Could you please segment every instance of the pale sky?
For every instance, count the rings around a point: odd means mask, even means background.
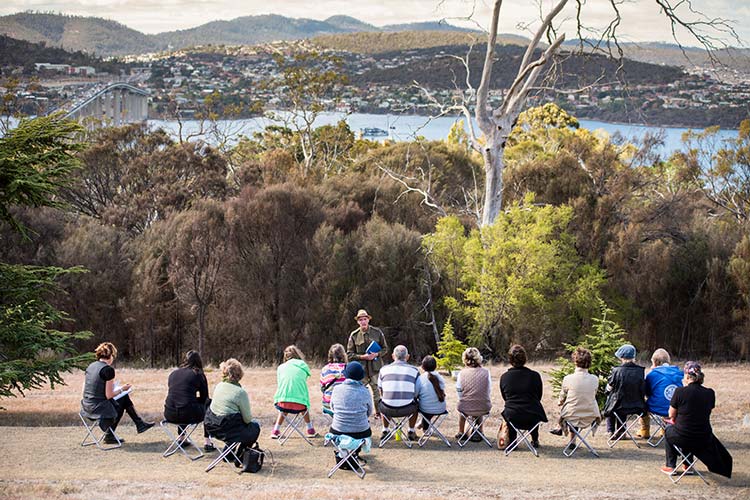
[[[490,0],[278,0],[274,2],[265,0],[82,0],[3,0],[0,5],[0,16],[28,10],[101,17],[115,20],[144,33],[155,33],[193,27],[214,20],[227,20],[242,16],[274,13],[290,17],[320,19],[339,14],[348,15],[378,26],[388,24],[446,19],[452,24],[461,24],[457,18],[467,17],[476,5],[474,18],[485,30],[489,22]],[[624,41],[671,41],[669,25],[653,0],[616,0],[624,21],[618,31]],[[693,7],[711,16],[735,21],[734,27],[745,45],[750,45],[750,0],[692,0]],[[524,34],[519,24],[527,24],[539,18],[539,0],[504,0],[501,12],[499,32]],[[610,0],[588,0],[585,4],[585,21],[590,25],[606,26],[612,15]],[[559,19],[564,30],[572,24],[575,1],[571,0]],[[541,0],[542,6],[548,8],[553,0]],[[697,44],[683,38],[687,45]],[[687,10],[688,4],[683,2],[682,9]]]

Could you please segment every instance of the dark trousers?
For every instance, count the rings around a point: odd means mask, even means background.
[[[509,443],[514,441],[517,436],[516,430],[509,425],[508,428],[508,433]],[[536,427],[531,433],[532,442],[538,442],[539,438],[539,427]]]
[[[125,411],[127,411],[129,416],[135,421],[140,420],[132,402],[128,394],[117,400],[109,400],[115,409],[117,414],[115,418],[101,418],[99,421],[99,425],[102,430],[106,432],[109,427],[114,431],[118,425]]]
[[[330,427],[329,431],[331,434],[338,435],[345,435],[349,436],[354,439],[363,439],[372,436],[372,432],[370,428],[369,428],[364,431],[356,432],[341,432]]]
[[[207,408],[208,408],[212,400],[208,399],[204,405],[198,402],[179,408],[175,408],[165,405],[164,410],[164,418],[169,422],[175,424],[190,424],[203,422]],[[178,425],[178,432],[182,433],[184,429],[184,425]],[[208,437],[208,433],[204,425],[204,437]]]
[[[665,442],[666,466],[674,468],[677,461],[678,455],[673,445],[678,446],[686,454],[690,448],[701,444],[692,439],[686,438],[680,435],[674,427],[673,425],[668,425],[665,431]]]

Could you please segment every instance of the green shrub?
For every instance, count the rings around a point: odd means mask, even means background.
[[[462,355],[467,346],[462,342],[455,338],[454,332],[449,318],[445,324],[441,336],[442,340],[438,344],[438,350],[436,354],[436,360],[439,368],[450,371],[463,365]]]
[[[626,333],[620,325],[612,319],[615,313],[603,300],[599,298],[600,317],[592,318],[593,322],[592,331],[586,334],[577,345],[569,344],[564,344],[567,352],[572,353],[579,346],[587,349],[591,352],[592,360],[589,372],[597,376],[599,380],[599,386],[597,392],[597,400],[601,408],[606,398],[605,389],[611,369],[620,363],[614,355],[617,349],[626,342]],[[550,371],[552,387],[555,395],[559,394],[563,378],[567,375],[574,372],[575,366],[569,358],[560,357],[557,361],[559,367]]]

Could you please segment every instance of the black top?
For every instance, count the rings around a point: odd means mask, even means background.
[[[621,414],[638,413],[645,411],[646,407],[645,402],[645,371],[643,367],[632,362],[628,362],[613,368],[608,380],[608,385],[612,388],[605,404],[604,415],[610,415],[614,410]]]
[[[680,435],[687,437],[707,437],[713,434],[710,422],[710,414],[715,405],[715,394],[713,390],[696,383],[692,383],[684,387],[680,387],[675,390],[670,405],[677,410],[675,428]]]
[[[168,382],[168,394],[164,405],[175,409],[187,407],[198,403],[204,405],[208,396],[208,386],[205,374],[201,372],[197,373],[191,368],[184,367],[176,369],[169,375]]]
[[[541,403],[543,388],[542,380],[540,374],[524,366],[519,368],[512,367],[500,377],[500,388],[502,396],[505,401],[505,407],[502,414],[505,419],[513,422],[518,427],[527,428],[534,425],[538,422],[547,422],[547,418]]]

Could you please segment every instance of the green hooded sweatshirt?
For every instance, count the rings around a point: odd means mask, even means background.
[[[310,368],[303,360],[297,359],[292,359],[280,365],[277,370],[277,390],[274,397],[274,404],[281,402],[289,402],[301,404],[310,407],[310,402],[307,384],[307,380],[311,374]]]

